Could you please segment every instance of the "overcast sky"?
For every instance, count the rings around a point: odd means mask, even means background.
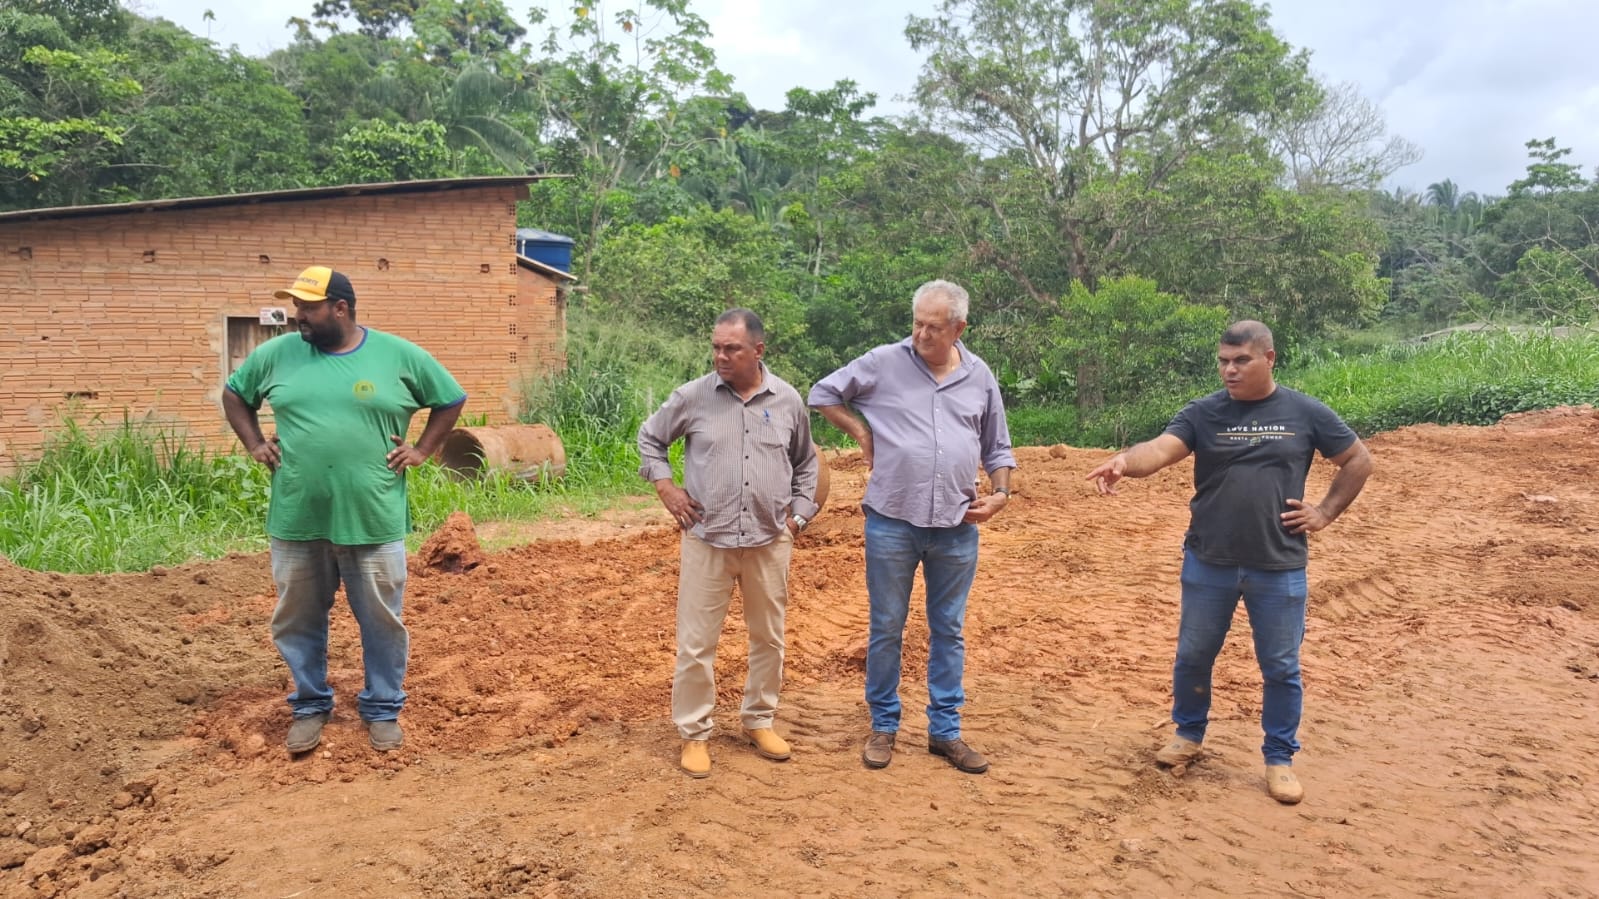
[[[1310,49],[1316,73],[1331,82],[1352,81],[1385,112],[1389,129],[1422,147],[1424,159],[1396,174],[1389,183],[1420,191],[1433,181],[1452,178],[1465,190],[1497,195],[1525,172],[1527,139],[1555,137],[1590,178],[1599,164],[1599,76],[1595,76],[1593,38],[1599,34],[1599,1],[1569,0],[1281,0],[1271,4],[1273,25],[1293,46]],[[891,100],[909,93],[921,64],[902,36],[907,14],[931,11],[934,0],[694,0],[690,7],[710,22],[718,63],[757,106],[782,109],[784,92],[795,85],[819,90],[847,77],[880,96],[879,113],[903,110]],[[289,43],[288,17],[308,14],[315,0],[256,0],[248,5],[211,0],[125,0],[132,9],[169,19],[189,30],[254,56]],[[507,0],[512,11],[525,11],[528,0]],[[201,17],[208,7],[217,14],[210,24]]]

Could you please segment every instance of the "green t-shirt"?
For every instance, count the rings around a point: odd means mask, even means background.
[[[226,383],[228,388],[254,409],[264,401],[272,407],[282,462],[274,474],[266,532],[274,538],[293,541],[326,540],[337,545],[370,545],[403,539],[410,526],[405,476],[388,470],[385,456],[396,447],[389,435],[406,436],[412,416],[419,408],[446,408],[465,401],[464,390],[448,371],[423,349],[402,338],[366,327],[362,343],[342,355],[323,352],[293,333],[274,338],[253,351]]]

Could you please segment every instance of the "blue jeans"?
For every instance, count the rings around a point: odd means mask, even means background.
[[[407,575],[404,541],[362,546],[342,546],[323,541],[291,541],[271,539],[271,566],[278,597],[271,624],[273,639],[292,676],[296,690],[286,698],[296,718],[333,711],[334,694],[327,680],[327,657],[330,614],[341,579],[361,633],[365,684],[356,701],[360,717],[368,721],[396,720],[407,696],[402,687],[408,661],[409,635],[400,618]]]
[[[1302,710],[1302,688],[1299,652],[1305,633],[1308,588],[1305,568],[1279,571],[1208,564],[1186,551],[1181,576],[1182,592],[1178,647],[1173,672],[1173,719],[1178,737],[1198,742],[1204,739],[1210,706],[1213,665],[1229,630],[1238,601],[1242,596],[1253,633],[1255,653],[1263,677],[1262,728],[1264,733],[1263,754],[1267,765],[1288,765],[1300,747],[1296,737]]]
[[[963,688],[964,642],[962,631],[968,594],[975,575],[980,535],[977,526],[963,523],[949,528],[920,527],[867,510],[865,529],[866,575],[870,607],[870,636],[867,655],[865,696],[872,716],[872,730],[891,734],[899,730],[901,707],[898,691],[901,673],[903,635],[916,568],[921,565],[926,586],[926,612],[930,634],[927,677],[929,701],[927,708],[929,737],[942,740],[955,739],[961,736],[959,710],[965,699]]]

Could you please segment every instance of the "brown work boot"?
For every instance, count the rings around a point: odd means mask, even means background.
[[[896,737],[895,733],[873,731],[868,737],[862,755],[862,759],[866,767],[876,769],[885,768],[890,764]]]
[[[1266,777],[1269,796],[1283,804],[1297,804],[1304,798],[1304,789],[1290,765],[1266,765]]]
[[[961,739],[941,740],[929,738],[928,747],[930,753],[945,758],[958,769],[966,773],[981,774],[988,770],[989,764],[982,754],[969,746]]]
[[[778,736],[771,727],[754,729],[744,729],[743,736],[755,747],[758,754],[765,758],[776,761],[785,761],[791,757],[791,749],[788,743]]]
[[[294,718],[288,731],[285,748],[292,754],[307,752],[319,745],[324,726],[330,717],[329,713],[324,712]]]
[[[703,778],[709,775],[711,768],[711,761],[708,751],[706,740],[684,740],[680,760],[680,765],[684,772],[695,778]]]
[[[1185,765],[1197,759],[1202,753],[1202,743],[1175,736],[1169,744],[1157,752],[1156,757],[1157,763],[1167,766],[1174,766]]]
[[[396,750],[402,747],[404,741],[402,729],[397,721],[393,720],[367,721],[366,725],[369,733],[369,741],[374,750],[384,752]]]

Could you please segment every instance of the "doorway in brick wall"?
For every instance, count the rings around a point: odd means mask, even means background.
[[[296,319],[287,316],[282,322],[263,322],[260,317],[239,317],[227,317],[226,324],[227,350],[225,364],[224,379],[231,376],[254,349],[269,340],[297,327]]]

